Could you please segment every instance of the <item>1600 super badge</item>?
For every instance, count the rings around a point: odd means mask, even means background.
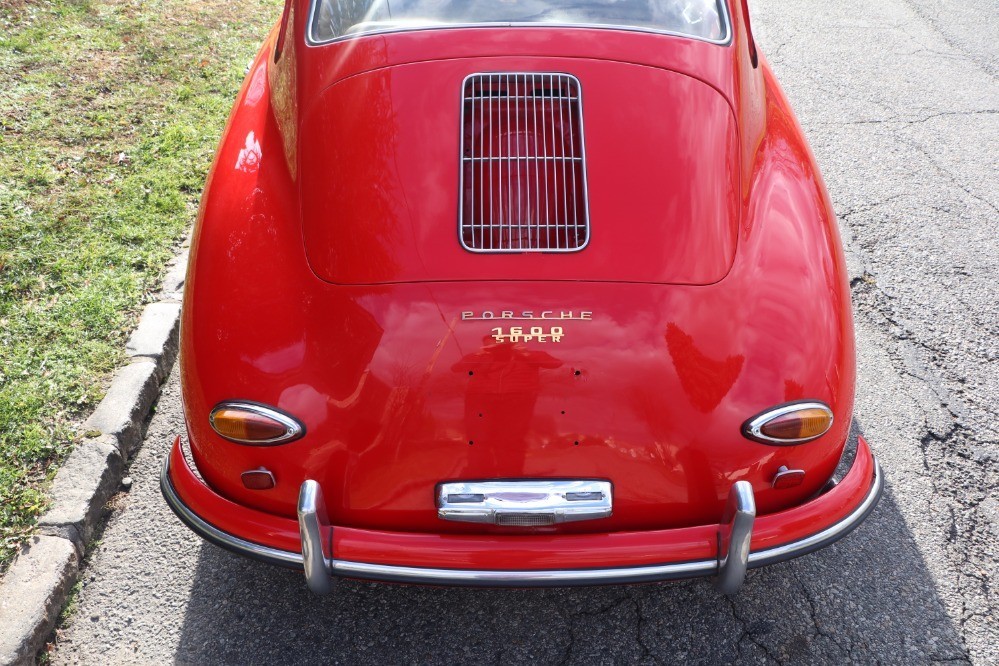
[[[587,321],[592,320],[592,311],[578,310],[523,310],[519,311],[509,310],[462,311],[461,315],[462,321],[517,320],[523,321],[548,320],[569,321],[574,320]],[[513,343],[534,341],[541,342],[561,342],[565,329],[561,326],[546,327],[542,326],[510,326],[509,328],[495,327],[491,329],[493,339],[498,343],[507,342]]]
[[[525,331],[523,326],[511,326],[506,333],[503,327],[496,327],[490,330],[493,332],[492,338],[497,342],[525,342],[535,340],[539,342],[561,342],[564,331],[562,326],[554,326],[550,328],[540,327],[531,327]]]

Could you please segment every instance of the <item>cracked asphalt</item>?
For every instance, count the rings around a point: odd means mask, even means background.
[[[745,588],[734,598],[721,597],[707,581],[595,589],[507,590],[440,589],[342,582],[333,597],[318,600],[306,591],[301,575],[245,560],[200,541],[173,517],[159,496],[157,472],[174,434],[183,431],[177,376],[171,378],[131,470],[133,488],[117,498],[107,527],[86,566],[75,610],[59,633],[53,663],[485,663],[490,662],[595,663],[999,663],[996,578],[999,540],[999,409],[999,173],[999,17],[993,0],[881,0],[877,2],[773,0],[753,3],[755,30],[810,139],[836,207],[850,260],[859,350],[857,419],[884,466],[888,486],[878,510],[846,540],[810,556],[750,573]]]

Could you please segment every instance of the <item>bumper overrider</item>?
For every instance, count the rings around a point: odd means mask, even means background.
[[[393,532],[335,526],[327,518],[321,488],[317,481],[305,480],[300,489],[297,521],[241,506],[215,493],[192,469],[185,457],[179,436],[163,466],[160,487],[169,506],[186,525],[205,539],[236,553],[266,562],[304,570],[309,588],[318,595],[331,592],[333,577],[419,584],[510,587],[575,586],[647,582],[716,575],[719,589],[730,595],[740,588],[747,569],[769,565],[809,553],[841,539],[864,520],[878,502],[883,488],[882,473],[865,440],[859,437],[855,460],[843,479],[806,503],[780,512],[757,516],[752,488],[745,480],[733,484],[722,523],[665,530],[562,535],[451,535]]]

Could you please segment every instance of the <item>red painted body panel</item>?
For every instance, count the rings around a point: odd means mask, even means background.
[[[309,261],[318,275],[329,282],[354,284],[423,281],[478,280],[582,280],[708,284],[724,278],[734,257],[739,219],[739,149],[734,115],[725,99],[712,88],[688,76],[651,67],[577,58],[499,58],[493,57],[423,62],[356,75],[327,88],[302,119],[302,135],[312,137],[300,151],[303,228]],[[482,71],[577,73],[583,93],[583,122],[586,144],[592,243],[585,251],[566,254],[526,253],[474,254],[454,242],[458,215],[460,98],[462,80],[470,73]]]
[[[290,3],[293,13],[279,59],[272,59],[273,34],[250,71],[230,119],[206,188],[192,245],[182,322],[181,371],[192,456],[210,489],[189,491],[193,503],[229,502],[215,514],[233,534],[290,549],[297,493],[305,478],[320,481],[341,548],[360,557],[402,557],[413,545],[432,554],[461,535],[502,555],[529,539],[546,539],[555,557],[562,539],[600,549],[612,543],[629,563],[643,562],[644,531],[667,531],[678,559],[709,547],[729,489],[738,479],[751,482],[761,515],[787,510],[815,494],[831,475],[842,453],[853,406],[855,363],[848,285],[833,210],[800,129],[765,64],[753,69],[737,12],[732,46],[622,31],[542,28],[435,30],[366,37],[321,47],[304,46],[303,4]],[[474,255],[461,249],[457,238],[459,103],[462,77],[475,71],[569,71],[583,86],[592,240],[586,250],[570,255]],[[614,514],[609,518],[537,529],[442,522],[435,513],[434,487],[444,480],[538,477],[603,478],[614,483]],[[207,424],[212,406],[232,398],[275,406],[303,422],[306,436],[275,448],[246,446],[221,439]],[[809,444],[772,448],[741,436],[741,423],[770,406],[802,398],[825,401],[836,415],[831,431]],[[562,342],[493,343],[493,327],[562,326]],[[752,542],[777,541],[806,531],[816,516],[806,512],[768,520]],[[239,474],[259,466],[274,472],[275,488],[256,492],[243,487]],[[776,491],[769,484],[781,465],[807,471],[803,484]],[[379,546],[379,531],[409,535]],[[538,321],[503,319],[528,312]]]

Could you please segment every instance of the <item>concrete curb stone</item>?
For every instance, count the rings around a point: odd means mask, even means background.
[[[66,599],[76,580],[79,566],[79,557],[73,543],[67,539],[45,535],[34,537],[16,558],[0,588],[0,663],[17,666],[34,663],[36,654],[53,628]]]
[[[131,452],[141,443],[143,420],[159,393],[160,375],[156,362],[146,360],[139,360],[120,369],[114,379],[106,395],[95,411],[84,424],[85,432],[97,432],[114,437],[117,441],[117,445],[123,457],[128,458]]]
[[[186,278],[186,272],[189,254],[189,250],[185,247],[175,259],[168,270],[163,282],[162,288],[163,300],[171,300],[180,301],[182,298],[182,294]]]
[[[0,666],[31,664],[48,639],[79,574],[79,567],[89,542],[105,514],[103,508],[121,484],[127,461],[142,442],[147,418],[160,393],[160,386],[177,358],[182,294],[188,252],[186,240],[184,247],[167,270],[158,301],[147,305],[125,348],[133,361],[118,370],[104,398],[82,427],[88,437],[75,449],[57,473],[50,491],[52,505],[39,521],[40,535],[33,537],[16,558],[0,582]]]
[[[124,469],[124,460],[119,451],[115,438],[105,435],[98,438],[86,440],[71,453],[56,475],[50,493],[53,499],[51,507],[38,521],[42,534],[62,537],[73,541],[81,558],[103,513],[105,505],[118,488]]]
[[[165,377],[175,358],[179,340],[180,302],[156,302],[148,305],[143,312],[139,325],[133,332],[126,345],[126,351],[133,360],[148,359],[156,363],[159,377]]]

